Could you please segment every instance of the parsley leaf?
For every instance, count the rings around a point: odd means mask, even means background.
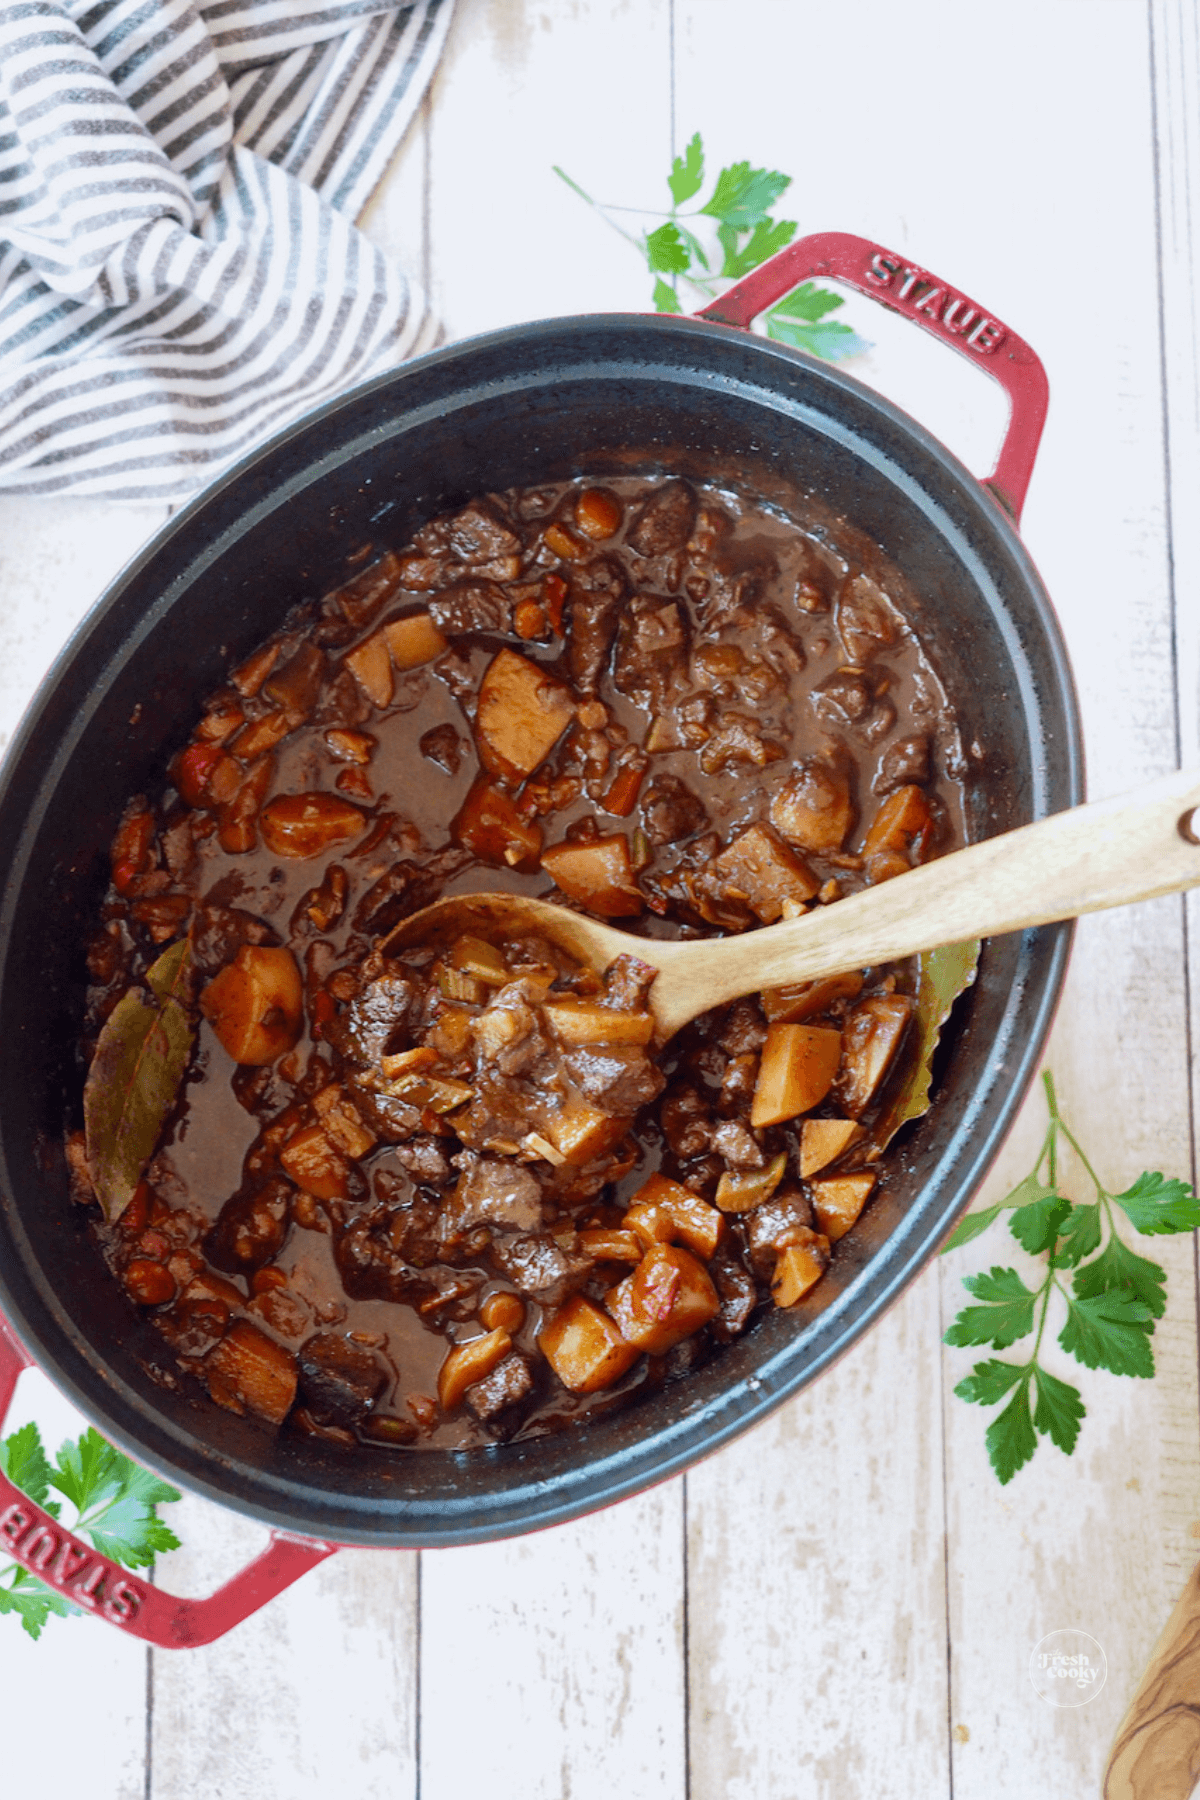
[[[654,305],[657,312],[664,313],[678,313],[683,311],[674,289],[660,277],[656,280],[653,292]]]
[[[809,325],[778,318],[772,312],[767,314],[767,334],[772,339],[806,351],[825,360],[835,362],[867,352],[871,345],[849,327],[836,321]]]
[[[1078,1390],[1038,1367],[1036,1373],[1038,1399],[1033,1421],[1036,1429],[1048,1437],[1068,1455],[1073,1454],[1081,1423],[1087,1413]]]
[[[690,262],[689,253],[674,222],[669,221],[647,235],[645,242],[648,263],[651,270],[674,274],[687,272]]]
[[[39,1505],[45,1506],[51,1480],[51,1467],[46,1457],[37,1425],[32,1421],[0,1443],[0,1469],[10,1480]]]
[[[154,1510],[157,1503],[179,1500],[179,1493],[154,1475],[132,1463],[91,1428],[75,1444],[65,1443],[60,1450],[49,1482],[76,1506],[79,1517],[76,1529],[86,1531],[99,1551],[131,1567],[149,1566],[157,1552],[177,1548],[179,1542],[166,1525],[157,1519]]]
[[[946,1334],[946,1342],[958,1346],[991,1344],[998,1349],[1005,1348],[1033,1330],[1033,1312],[1036,1295],[1025,1286],[1015,1269],[994,1266],[990,1273],[964,1278],[963,1284],[972,1295],[984,1301],[985,1305],[964,1308]]]
[[[998,1203],[992,1207],[973,1213],[969,1213],[962,1218],[943,1250],[943,1254],[966,1245],[987,1230],[1003,1209],[1003,1203]]]
[[[1071,1202],[1050,1191],[1041,1198],[1015,1210],[1009,1223],[1013,1235],[1029,1254],[1036,1255],[1048,1250],[1056,1241],[1061,1226],[1071,1211]]]
[[[1056,1267],[1073,1267],[1095,1251],[1100,1243],[1102,1232],[1099,1203],[1073,1205],[1059,1228],[1059,1240],[1054,1259]]]
[[[1001,1484],[1006,1485],[1021,1468],[1030,1461],[1036,1450],[1037,1444],[1030,1412],[1028,1382],[1023,1382],[1008,1405],[990,1425],[985,1435],[985,1442],[991,1464]]]
[[[1162,1318],[1166,1304],[1166,1273],[1160,1266],[1130,1250],[1119,1238],[1112,1236],[1101,1256],[1077,1271],[1074,1280],[1074,1290],[1077,1298],[1086,1299],[1113,1292],[1127,1292],[1145,1304],[1154,1319]]]
[[[958,1383],[954,1390],[956,1395],[966,1401],[986,1405],[996,1403],[1026,1373],[1021,1365],[997,1359],[990,1359],[975,1365],[970,1376]]]
[[[668,182],[674,203],[678,206],[695,195],[703,184],[704,174],[704,155],[701,134],[696,132],[687,146],[683,157],[674,158]]]
[[[1149,1334],[1153,1328],[1151,1311],[1143,1302],[1119,1291],[1082,1298],[1068,1296],[1068,1319],[1057,1341],[1088,1368],[1104,1368],[1115,1374],[1151,1378],[1155,1372]]]
[[[70,1528],[91,1541],[97,1551],[131,1568],[149,1566],[157,1553],[179,1547],[179,1539],[156,1514],[157,1504],[179,1500],[179,1492],[156,1476],[134,1464],[90,1427],[76,1443],[64,1442],[52,1467],[46,1456],[36,1424],[29,1423],[0,1443],[0,1467],[16,1485],[53,1517],[60,1517],[61,1505],[46,1498],[53,1487],[73,1506],[76,1516]],[[15,1564],[0,1570],[0,1613],[16,1614],[28,1636],[38,1638],[50,1614],[66,1617],[77,1610],[37,1577]]]
[[[755,224],[748,240],[739,248],[736,241],[739,234],[734,228],[724,225],[720,226],[717,235],[725,254],[720,276],[728,278],[739,278],[785,247],[794,237],[798,225],[793,221],[781,220],[776,222],[766,221]]]
[[[1189,1185],[1181,1180],[1167,1180],[1158,1172],[1144,1172],[1128,1190],[1112,1196],[1138,1232],[1147,1235],[1190,1231],[1200,1227],[1200,1202]]]
[[[712,196],[700,210],[725,225],[744,230],[765,222],[771,208],[791,184],[791,178],[778,172],[752,168],[748,161],[730,165],[720,171]]]
[[[795,319],[810,323],[817,323],[829,313],[840,308],[845,303],[842,295],[818,287],[811,281],[806,281],[794,290],[774,307],[771,316],[777,318]]]

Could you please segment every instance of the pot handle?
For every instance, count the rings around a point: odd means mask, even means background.
[[[337,1546],[276,1531],[261,1554],[212,1595],[201,1600],[182,1599],[166,1593],[102,1555],[58,1523],[0,1472],[0,1565],[11,1557],[74,1605],[90,1611],[132,1635],[161,1648],[194,1648],[214,1642],[335,1551]],[[0,1313],[0,1426],[8,1410],[19,1374],[34,1363]]]
[[[977,364],[1005,388],[1011,403],[1009,422],[996,465],[984,483],[1014,520],[1019,521],[1045,420],[1048,402],[1048,384],[1043,364],[1029,345],[985,309],[911,260],[857,235],[830,231],[805,237],[779,252],[695,316],[746,330],[755,318],[799,284],[813,277],[837,279],[915,322]]]

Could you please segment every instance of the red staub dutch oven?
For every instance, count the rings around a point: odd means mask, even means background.
[[[1065,969],[1069,928],[1038,929],[989,942],[939,1068],[936,1105],[892,1152],[887,1189],[837,1255],[812,1316],[770,1311],[713,1362],[637,1404],[544,1439],[460,1452],[343,1451],[284,1433],[275,1437],[164,1380],[162,1342],[104,1273],[67,1190],[61,1133],[78,1115],[81,1076],[73,1055],[84,992],[83,942],[107,878],[107,849],[128,794],[156,790],[203,697],[298,599],[336,586],[347,548],[366,539],[402,544],[423,521],[480,491],[588,474],[665,471],[736,486],[885,548],[887,577],[940,671],[964,732],[984,748],[966,795],[972,836],[988,836],[1080,801],[1080,738],[1068,665],[1050,604],[1015,529],[1044,419],[1048,388],[1037,356],[995,317],[907,260],[855,237],[829,233],[788,248],[695,319],[589,316],[522,326],[448,348],[357,389],[276,438],[175,517],[102,599],[52,669],[28,713],[0,778],[0,1112],[0,1345],[0,1418],[21,1367],[35,1359],[106,1435],[185,1486],[272,1524],[276,1534],[260,1559],[208,1601],[178,1601],[104,1560],[0,1478],[0,1547],[69,1598],[157,1645],[210,1642],[339,1545],[437,1546],[496,1538],[567,1520],[670,1475],[749,1426],[825,1368],[884,1310],[934,1251],[982,1178],[1031,1079]],[[1011,419],[996,470],[982,485],[916,423],[839,370],[748,333],[753,317],[809,276],[840,279],[921,324],[999,379],[1012,399]]]

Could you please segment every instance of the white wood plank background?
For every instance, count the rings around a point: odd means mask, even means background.
[[[563,1800],[749,1800],[1042,1800],[1097,1795],[1109,1741],[1200,1547],[1200,1421],[1195,1252],[1189,1240],[1157,1241],[1171,1284],[1153,1385],[1076,1372],[1089,1413],[1073,1460],[1048,1447],[1003,1491],[983,1456],[984,1416],[951,1395],[973,1356],[940,1345],[967,1271],[1021,1254],[988,1239],[929,1270],[862,1344],[774,1419],[679,1480],[586,1522],[507,1545],[423,1555],[345,1552],[209,1651],[150,1655],[94,1621],[53,1622],[37,1647],[0,1619],[3,1791],[122,1800],[305,1800],[331,1791],[380,1800]],[[634,256],[551,173],[556,161],[600,199],[654,205],[672,153],[700,128],[713,161],[747,157],[795,174],[784,210],[806,229],[852,229],[905,251],[980,298],[1032,341],[1049,369],[1053,407],[1023,531],[1059,608],[1080,685],[1092,794],[1115,792],[1200,754],[1200,45],[1190,0],[1016,0],[1001,13],[931,0],[804,5],[778,0],[461,0],[442,66],[418,122],[366,216],[367,229],[432,290],[450,338],[554,313],[646,307],[649,284]],[[1192,1170],[1200,902],[1165,901],[1083,923],[1049,1055],[1064,1105],[1114,1184],[1147,1167]],[[92,503],[11,501],[0,494],[0,733],[7,738],[26,698],[76,619],[162,516]],[[1004,422],[998,391],[938,347],[857,299],[846,311],[876,347],[859,368],[984,473]],[[159,1566],[163,1583],[185,1593],[208,1589],[259,1541],[246,1522],[192,1499],[175,1510],[186,1547]],[[1107,1687],[1086,1709],[1052,1709],[1031,1690],[1026,1663],[1042,1634],[1069,1625],[1091,1632],[1108,1655]],[[1044,1115],[1034,1095],[984,1193],[998,1196],[1033,1160]],[[41,1377],[27,1376],[12,1423],[37,1415],[52,1443],[79,1425]]]

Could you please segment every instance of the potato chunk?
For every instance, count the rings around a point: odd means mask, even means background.
[[[889,852],[909,856],[912,843],[930,825],[930,813],[926,798],[920,786],[906,785],[897,789],[880,806],[864,841],[863,852],[868,858],[880,853]]]
[[[613,1150],[632,1125],[632,1117],[616,1116],[604,1112],[581,1098],[572,1095],[547,1125],[547,1135],[565,1163],[579,1167]]]
[[[863,987],[863,975],[857,971],[761,991],[760,1000],[768,1022],[798,1022],[827,1011],[834,1001],[841,998],[857,998]]]
[[[866,1110],[889,1069],[902,1041],[914,1009],[914,1001],[906,995],[893,994],[873,997],[861,1002],[848,1013],[845,1023],[842,1063],[837,1075],[837,1094],[845,1111],[856,1119]]]
[[[347,1160],[321,1126],[314,1124],[303,1127],[292,1136],[280,1152],[280,1165],[292,1181],[305,1192],[323,1200],[345,1200],[349,1196]]]
[[[825,1177],[811,1182],[810,1187],[815,1212],[822,1231],[831,1242],[836,1242],[847,1233],[857,1220],[868,1197],[876,1184],[877,1176],[867,1170],[844,1175]]]
[[[725,1221],[720,1211],[690,1189],[656,1172],[634,1193],[626,1222],[632,1224],[630,1215],[635,1208],[651,1208],[666,1215],[672,1228],[671,1235],[695,1254],[707,1260],[715,1253],[725,1233]]]
[[[397,670],[404,671],[423,665],[442,653],[447,647],[447,640],[434,623],[428,611],[391,621],[383,627],[383,634],[393,665]]]
[[[762,1053],[751,1110],[751,1126],[755,1129],[782,1122],[810,1110],[826,1097],[837,1073],[842,1049],[841,1033],[831,1028],[793,1023],[770,1024]]]
[[[627,1341],[653,1354],[662,1354],[706,1324],[720,1309],[720,1300],[705,1267],[686,1250],[660,1242],[644,1256],[634,1271],[606,1296],[605,1303]]]
[[[564,1387],[578,1393],[596,1392],[612,1385],[626,1373],[638,1356],[638,1347],[624,1340],[616,1323],[591,1302],[577,1295],[565,1303],[544,1328],[536,1341]]]
[[[829,1239],[803,1226],[795,1230],[795,1238],[781,1247],[778,1254],[775,1274],[771,1284],[772,1297],[779,1308],[787,1308],[797,1303],[821,1278],[829,1264]]]
[[[563,893],[582,902],[589,910],[601,917],[612,918],[640,915],[643,907],[643,898],[635,883],[628,841],[622,833],[582,843],[565,842],[552,846],[542,853],[541,864]]]
[[[272,1062],[292,1048],[299,1034],[304,1000],[300,971],[291,952],[285,948],[243,945],[234,962],[224,967],[202,991],[200,1007],[226,1052],[239,1064],[259,1066]]]
[[[386,637],[382,631],[377,631],[345,655],[344,661],[367,698],[380,710],[391,705],[394,691],[393,667]]]
[[[767,824],[756,823],[740,834],[713,862],[713,873],[721,883],[744,897],[762,922],[774,924],[781,916],[785,899],[804,904],[818,893],[820,884],[806,864],[790,849]]]
[[[481,860],[499,867],[507,866],[529,872],[536,870],[543,840],[541,827],[520,817],[511,798],[481,774],[472,785],[460,810],[450,825],[450,837]]]
[[[785,786],[776,794],[770,809],[771,821],[784,838],[797,847],[818,853],[841,851],[854,817],[849,781],[843,770],[815,758],[798,762]]]
[[[507,648],[497,654],[483,676],[479,692],[475,729],[481,763],[489,773],[517,785],[540,766],[575,715],[575,704],[568,688],[551,673]]]
[[[863,1128],[852,1120],[842,1119],[805,1120],[802,1128],[800,1174],[805,1179],[835,1161],[853,1144],[861,1140],[865,1135]]]
[[[546,1002],[542,1010],[559,1041],[567,1045],[647,1045],[653,1036],[654,1020],[649,1012],[619,1011],[589,999],[569,997],[565,999]]]
[[[212,1397],[221,1405],[240,1415],[249,1411],[277,1426],[283,1422],[295,1399],[298,1377],[297,1364],[292,1354],[248,1321],[239,1320],[232,1325],[226,1335],[204,1358],[203,1372]]]

